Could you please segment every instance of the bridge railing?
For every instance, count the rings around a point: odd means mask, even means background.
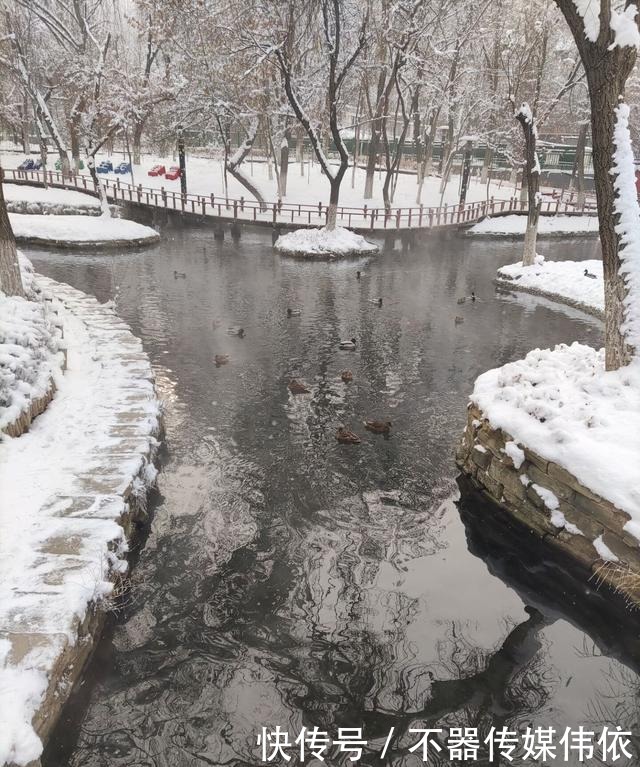
[[[315,204],[278,201],[261,203],[255,200],[213,195],[185,194],[160,187],[145,187],[124,182],[119,179],[102,179],[108,198],[115,202],[122,201],[205,216],[214,216],[231,221],[299,225],[321,225],[326,221],[328,206],[321,202]],[[337,219],[341,225],[351,228],[379,231],[398,229],[430,229],[468,225],[490,215],[527,212],[527,201],[512,196],[505,199],[488,198],[483,201],[434,207],[425,205],[393,208],[338,206]],[[578,209],[577,200],[572,194],[543,200],[541,204],[541,214],[586,212],[591,214],[596,210],[595,199],[589,198],[582,208]],[[96,194],[91,177],[83,174],[67,176],[57,171],[46,171],[46,182],[51,186],[78,190]],[[42,184],[45,180],[43,171],[8,170],[4,171],[5,179]]]

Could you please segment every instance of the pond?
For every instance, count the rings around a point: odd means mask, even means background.
[[[107,632],[43,759],[44,766],[253,765],[262,761],[256,739],[262,728],[279,726],[294,739],[304,725],[337,734],[337,728],[362,727],[366,745],[362,762],[376,764],[391,726],[396,733],[385,756],[387,763],[422,763],[417,753],[408,754],[409,728],[537,726],[601,728],[604,723],[633,727],[639,688],[633,658],[603,649],[597,616],[581,624],[542,596],[544,578],[523,591],[499,573],[482,547],[471,546],[458,510],[454,449],[465,422],[465,405],[475,378],[484,370],[523,356],[532,348],[574,341],[602,344],[601,324],[593,318],[533,296],[497,293],[492,282],[497,267],[518,259],[521,243],[461,238],[426,238],[405,252],[399,247],[364,261],[308,263],[275,256],[268,234],[246,230],[240,240],[215,241],[211,229],[168,230],[159,246],[137,253],[97,255],[26,251],[39,271],[107,300],[112,299],[151,357],[165,411],[167,449],[148,537],[137,557],[129,599]],[[595,257],[599,245],[589,240],[540,241],[539,251],[550,257]],[[389,438],[367,432],[361,422],[369,418],[393,421]],[[342,423],[361,435],[361,445],[340,445],[334,435]],[[311,394],[295,396],[287,388],[292,377],[304,382]],[[357,338],[356,352],[339,350],[340,339]],[[216,355],[230,355],[228,364],[216,367]],[[340,379],[346,368],[354,374],[351,384]],[[456,303],[474,290],[479,300]],[[226,332],[241,325],[243,338]],[[344,765],[347,753],[328,760]],[[443,752],[433,763],[448,763]]]

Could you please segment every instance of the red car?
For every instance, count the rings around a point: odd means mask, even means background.
[[[165,178],[169,180],[175,180],[179,178],[181,174],[180,168],[177,166],[171,166],[166,173]]]
[[[165,174],[166,170],[164,165],[154,165],[148,172],[148,176],[153,177],[161,176]]]

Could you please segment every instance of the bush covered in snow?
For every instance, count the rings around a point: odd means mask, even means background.
[[[363,237],[347,229],[339,227],[333,230],[322,229],[300,229],[286,234],[279,237],[274,246],[277,251],[285,254],[311,258],[316,257],[327,258],[374,253],[378,251],[378,246],[369,242]]]
[[[54,318],[47,304],[38,298],[31,286],[31,264],[21,257],[21,269],[28,298],[10,297],[0,291],[0,431],[17,420],[21,414],[28,411],[33,400],[40,398],[48,392],[52,379],[60,369],[63,355],[60,351],[61,333],[54,323]]]

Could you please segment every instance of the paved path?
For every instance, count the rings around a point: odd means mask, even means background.
[[[22,765],[40,756],[41,738],[47,736],[92,646],[103,620],[94,603],[110,595],[113,584],[126,569],[127,534],[131,532],[133,516],[143,508],[147,485],[156,478],[151,462],[158,443],[159,415],[151,367],[140,343],[111,308],[70,287],[38,276],[35,283],[53,303],[63,324],[68,366],[53,402],[22,437],[0,442],[0,723],[0,765],[10,760]]]

